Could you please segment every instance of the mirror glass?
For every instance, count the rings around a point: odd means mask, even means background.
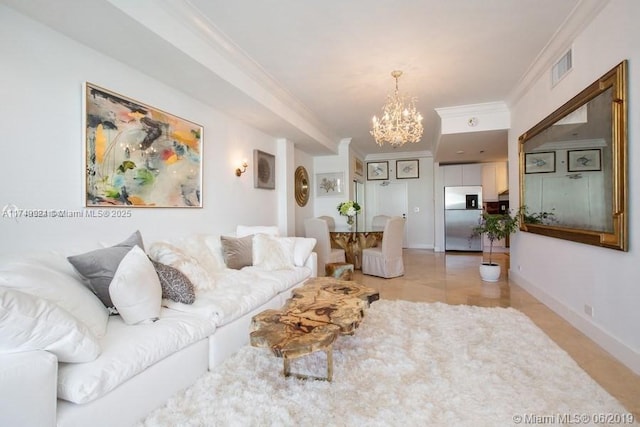
[[[623,62],[605,75],[520,137],[521,230],[616,249],[627,250],[626,237],[626,62]]]

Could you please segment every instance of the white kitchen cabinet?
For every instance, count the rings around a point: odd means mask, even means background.
[[[506,162],[497,162],[495,163],[487,163],[482,165],[483,202],[497,202],[500,193],[508,189],[508,175]]]
[[[448,165],[442,166],[443,172],[443,182],[445,187],[450,186],[461,186],[465,185],[476,186],[482,185],[482,164],[464,164],[460,165]]]

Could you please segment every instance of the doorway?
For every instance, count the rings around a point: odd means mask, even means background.
[[[409,226],[407,213],[408,211],[408,186],[406,182],[398,182],[385,181],[374,185],[372,194],[374,199],[372,205],[373,211],[367,218],[371,221],[372,217],[378,215],[399,216],[405,219],[403,247],[407,247],[407,240]]]

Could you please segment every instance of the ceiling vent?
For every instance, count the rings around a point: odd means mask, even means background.
[[[555,86],[572,68],[572,49],[570,49],[552,66],[552,86]]]

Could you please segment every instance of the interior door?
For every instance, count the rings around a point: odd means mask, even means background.
[[[406,182],[397,182],[385,181],[379,184],[374,184],[374,196],[373,211],[369,218],[373,218],[373,216],[378,215],[399,216],[405,219],[403,247],[407,248],[407,239],[409,227],[409,223],[407,218],[408,206],[408,187]]]

